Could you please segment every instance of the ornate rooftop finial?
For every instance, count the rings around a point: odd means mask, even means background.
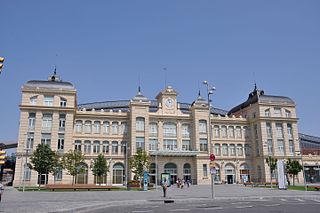
[[[48,80],[50,81],[54,81],[52,82],[57,81],[61,81],[59,76],[57,74],[57,69],[55,64],[54,66],[54,70],[53,75],[49,76]]]
[[[138,89],[138,94],[141,95],[141,86],[139,84]]]
[[[56,65],[54,65],[54,77],[56,74]]]
[[[201,93],[199,88],[198,95],[198,97],[201,97]]]

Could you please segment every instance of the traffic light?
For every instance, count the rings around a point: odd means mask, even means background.
[[[3,67],[4,57],[0,57],[0,73],[1,75],[1,71]]]
[[[0,150],[0,165],[1,165],[5,164],[5,160],[6,156],[5,157],[6,151]]]

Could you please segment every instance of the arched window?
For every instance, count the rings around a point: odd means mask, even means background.
[[[32,96],[34,97],[30,97],[30,104],[32,105],[36,105],[37,103],[37,96]]]
[[[102,150],[103,153],[108,154],[109,152],[109,141],[103,141],[103,145]]]
[[[226,138],[227,136],[227,127],[226,126],[222,126],[221,129],[221,134],[222,138]]]
[[[236,138],[242,138],[241,128],[242,127],[238,126],[236,128]]]
[[[112,122],[112,133],[113,135],[117,135],[118,133],[118,122]]]
[[[214,134],[215,138],[219,138],[220,136],[220,130],[218,125],[215,125],[214,128]]]
[[[92,129],[91,131],[92,127],[92,122],[90,121],[85,121],[84,132],[87,133],[91,133]]]
[[[76,133],[82,133],[82,121],[81,120],[77,120],[76,123],[75,127],[76,131]]]
[[[243,145],[242,144],[238,144],[237,147],[237,155],[239,156],[243,156]]]
[[[60,100],[60,107],[66,107],[67,103],[67,99],[61,97]]]
[[[175,137],[177,136],[177,132],[176,125],[175,123],[168,122],[170,123],[164,123],[163,128],[163,136],[166,137]]]
[[[222,152],[223,156],[228,156],[228,145],[226,144],[222,144]]]
[[[103,134],[109,134],[109,121],[104,121],[103,124]]]
[[[95,121],[94,124],[94,133],[96,134],[100,134],[100,121]]]
[[[85,163],[80,163],[80,164],[77,169],[81,171],[81,173],[77,174],[76,179],[76,184],[87,184],[88,182],[88,165]]]
[[[112,154],[118,154],[118,142],[116,141],[112,141]]]
[[[145,118],[141,117],[137,117],[136,120],[136,131],[144,131],[145,129]]]
[[[230,147],[230,154],[231,156],[235,156],[236,154],[236,148],[234,144],[230,144],[229,149]]]
[[[86,140],[85,142],[84,140],[84,153],[86,154],[90,154],[91,152],[91,141]]]
[[[124,183],[125,173],[124,167],[122,163],[116,163],[115,165],[114,163],[113,170],[113,184],[122,184]]]
[[[229,129],[229,136],[230,138],[234,138],[235,134],[234,136],[234,127],[233,126],[229,126],[228,131]]]
[[[189,163],[185,163],[183,169],[183,177],[186,182],[188,180],[191,181],[191,167]]]

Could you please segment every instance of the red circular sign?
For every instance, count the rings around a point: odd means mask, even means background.
[[[214,161],[215,159],[215,155],[214,154],[210,154],[210,161]]]

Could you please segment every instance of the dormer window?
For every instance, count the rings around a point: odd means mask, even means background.
[[[36,105],[37,101],[37,96],[34,96],[30,98],[30,104],[32,105]]]
[[[66,107],[67,101],[66,99],[62,98],[60,100],[60,107]]]
[[[53,102],[54,98],[53,96],[44,96],[44,105],[47,106],[53,106]]]

